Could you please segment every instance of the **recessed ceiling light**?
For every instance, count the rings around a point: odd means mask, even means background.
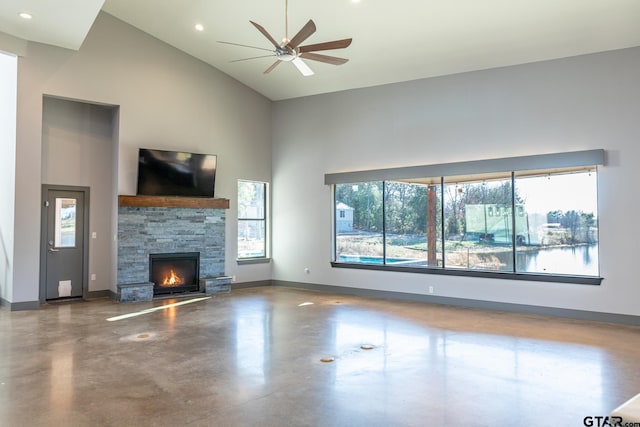
[[[196,24],[195,24],[194,28],[198,31],[202,31],[204,30],[204,26],[202,24],[198,23]]]
[[[30,13],[24,12],[19,13],[19,15],[20,17],[26,20],[28,20],[32,19],[32,15]]]

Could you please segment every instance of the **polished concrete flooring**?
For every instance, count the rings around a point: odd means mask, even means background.
[[[636,327],[398,301],[372,299],[275,287],[238,290],[197,301],[187,299],[156,301],[152,303],[118,304],[105,300],[46,306],[40,310],[27,312],[0,311],[0,426],[583,426],[586,416],[603,416],[640,391],[640,328]]]

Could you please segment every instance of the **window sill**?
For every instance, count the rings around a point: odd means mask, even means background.
[[[266,264],[271,262],[271,258],[265,257],[262,257],[258,258],[249,258],[237,259],[236,261],[238,265],[262,264]]]
[[[332,267],[337,268],[343,268],[388,271],[427,274],[487,278],[499,279],[531,281],[591,285],[600,285],[603,279],[602,277],[582,276],[523,273],[504,272],[492,271],[462,270],[422,267],[400,267],[388,265],[360,264],[337,262],[331,262]]]

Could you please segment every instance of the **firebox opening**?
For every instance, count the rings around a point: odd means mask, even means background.
[[[199,252],[191,253],[174,253],[150,254],[150,280],[154,285],[154,295],[172,293],[178,293],[195,291],[199,291]]]

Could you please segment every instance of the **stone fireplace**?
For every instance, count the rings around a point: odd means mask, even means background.
[[[226,210],[230,202],[225,199],[213,199],[136,196],[119,196],[118,216],[118,300],[122,289],[135,289],[132,300],[150,300],[154,295],[179,292],[204,291],[200,283],[214,279],[224,277],[225,255],[225,230]],[[169,284],[156,288],[154,282],[160,280],[153,275],[151,264],[157,262],[163,264],[169,254],[173,256],[180,270],[189,266],[196,269],[193,273],[189,273],[188,284],[176,285],[173,290]]]

